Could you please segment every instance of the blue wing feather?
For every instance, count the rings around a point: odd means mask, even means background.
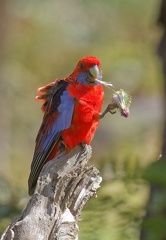
[[[29,188],[29,194],[32,195],[34,191],[34,188],[40,172],[52,150],[55,145],[61,136],[63,130],[69,128],[71,123],[74,109],[74,98],[71,97],[66,89],[69,83],[66,82],[62,80],[57,83],[57,86],[54,93],[50,99],[46,107],[50,110],[46,112],[44,116],[43,121],[38,133],[36,140],[36,145],[33,160],[31,166],[31,171],[28,182]]]
[[[46,133],[42,140],[42,144],[40,144],[40,149],[38,149],[38,151],[40,150],[40,152],[44,150],[45,152],[52,140],[56,141],[57,139],[57,133],[61,133],[63,130],[69,128],[69,127],[71,123],[74,107],[74,100],[69,94],[66,90],[65,90],[61,96],[60,98],[61,102],[59,106],[58,107],[58,114],[57,118],[54,119],[51,125],[51,128],[49,128],[47,134]]]

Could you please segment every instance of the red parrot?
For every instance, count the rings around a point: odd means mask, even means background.
[[[29,188],[29,194],[32,195],[34,191],[39,174],[44,164],[58,155],[62,146],[69,151],[81,143],[90,144],[99,123],[100,115],[104,96],[102,84],[99,82],[102,78],[101,68],[101,64],[99,59],[93,56],[88,56],[81,59],[76,66],[73,73],[64,78],[57,79],[53,82],[37,90],[38,95],[35,100],[43,102],[42,109],[44,115],[43,120],[36,139],[36,143],[33,160],[31,166],[31,170],[28,182]]]

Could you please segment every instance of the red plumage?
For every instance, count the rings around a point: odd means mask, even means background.
[[[76,100],[73,117],[72,119],[71,126],[67,129],[63,131],[62,136],[63,139],[67,147],[67,148],[71,150],[72,148],[80,143],[83,143],[90,144],[91,141],[93,137],[97,127],[99,123],[99,114],[100,114],[103,101],[103,89],[101,85],[97,86],[92,86],[90,85],[86,86],[86,87],[80,84],[75,84],[77,85],[70,85],[67,89],[72,97],[74,97]]]
[[[102,85],[96,80],[101,78],[100,60],[93,56],[89,56],[80,60],[77,65],[72,74],[62,79],[58,79],[51,83],[37,90],[38,95],[35,99],[43,103],[42,110],[44,113],[43,121],[38,133],[36,140],[36,145],[33,160],[31,166],[31,171],[28,182],[29,186],[29,194],[32,195],[34,190],[39,173],[46,162],[54,158],[59,153],[59,148],[63,144],[68,151],[79,144],[82,143],[90,144],[99,123],[99,116],[101,111],[104,95]]]

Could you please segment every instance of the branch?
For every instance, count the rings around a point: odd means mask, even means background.
[[[63,153],[45,165],[39,177],[35,191],[27,206],[19,219],[15,219],[9,226],[1,237],[1,240],[35,240],[51,240],[55,239],[62,240],[74,240],[78,239],[78,231],[79,229],[77,223],[82,209],[89,199],[96,194],[96,191],[99,187],[102,180],[97,169],[92,166],[88,167],[87,163],[91,155],[91,147],[87,145],[75,147],[70,153]]]

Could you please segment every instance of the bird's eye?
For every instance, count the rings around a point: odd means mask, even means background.
[[[80,65],[80,69],[84,69],[84,66],[81,62]]]

